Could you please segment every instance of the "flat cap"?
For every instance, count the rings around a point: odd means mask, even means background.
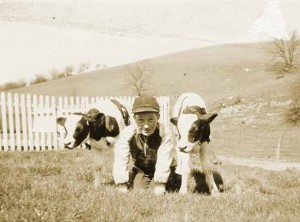
[[[148,112],[154,112],[159,113],[159,106],[158,102],[155,97],[148,95],[142,95],[138,97],[134,100],[134,101],[133,105],[132,110],[133,113]]]

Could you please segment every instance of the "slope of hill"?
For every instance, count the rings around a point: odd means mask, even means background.
[[[285,94],[285,88],[288,83],[286,78],[277,80],[276,76],[266,70],[267,64],[269,63],[271,46],[270,43],[253,43],[251,44],[232,44],[207,47],[176,53],[146,60],[142,64],[152,75],[145,74],[149,79],[147,82],[148,93],[156,95],[177,95],[183,92],[192,91],[200,94],[208,101],[214,101],[231,97],[233,98],[238,97],[266,95],[280,95]],[[14,90],[11,92],[64,96],[109,96],[132,95],[133,93],[126,84],[129,74],[128,69],[132,70],[141,63],[137,62],[123,66],[97,70],[90,72],[64,78],[46,81],[47,82]]]

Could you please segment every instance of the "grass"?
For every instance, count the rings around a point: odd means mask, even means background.
[[[126,194],[119,193],[112,182],[111,165],[113,156],[111,151],[104,152],[106,164],[103,170],[103,185],[97,189],[93,187],[93,173],[91,152],[79,149],[71,151],[23,152],[0,152],[0,221],[175,221],[298,221],[299,215],[300,172],[295,170],[278,171],[269,171],[258,168],[251,168],[232,165],[226,163],[216,166],[216,170],[223,176],[225,190],[217,198],[197,193],[190,193],[184,196],[174,193],[169,193],[160,197],[154,196],[151,190],[146,191],[134,190]],[[190,179],[190,192],[195,186],[194,180]]]

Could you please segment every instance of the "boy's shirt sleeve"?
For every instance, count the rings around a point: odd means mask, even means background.
[[[171,134],[169,130],[162,126],[160,126],[160,136],[162,137],[162,141],[157,153],[157,157],[156,168],[154,176],[154,182],[161,183],[166,183],[168,179],[170,172],[170,167],[172,163],[173,157],[172,153],[173,151],[173,147],[171,141]]]
[[[135,129],[131,126],[127,126],[121,133],[119,138],[116,142],[114,148],[114,156],[113,171],[113,175],[115,183],[118,184],[127,183],[129,179],[129,168],[128,170],[129,164],[129,158],[130,154],[129,141],[130,135],[131,137]]]

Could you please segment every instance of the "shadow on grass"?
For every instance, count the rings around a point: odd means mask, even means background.
[[[112,179],[107,181],[106,181],[102,183],[103,185],[107,186],[111,186],[115,187],[116,186],[114,180]]]
[[[204,173],[197,170],[194,170],[192,173],[192,177],[194,178],[196,185],[194,189],[194,193],[206,194],[209,195],[209,189],[207,185],[205,180],[205,176]],[[224,185],[222,177],[218,172],[213,172],[213,176],[216,184],[220,192],[224,192]]]
[[[209,195],[209,190],[205,180],[205,176],[204,173],[198,170],[192,170],[191,175],[195,181],[196,185],[193,191],[195,193],[203,194],[205,195]],[[166,191],[171,193],[175,192],[175,193],[179,191],[181,184],[181,175],[175,173],[175,170],[172,170],[170,176],[170,177],[166,185]],[[224,192],[224,186],[222,176],[217,172],[213,172],[214,179],[217,186],[220,192]],[[102,183],[102,185],[116,187],[116,186],[113,179],[106,181]]]
[[[208,184],[207,186],[205,179],[205,174],[202,172],[198,170],[193,170],[191,173],[196,185],[193,191],[195,193],[203,194],[207,195],[211,194],[209,192]],[[170,178],[166,186],[167,192],[178,192],[180,188],[181,184],[181,175],[177,174],[173,171],[174,172],[171,172]],[[224,185],[222,177],[218,172],[213,172],[213,176],[216,184],[220,192],[224,192]]]

